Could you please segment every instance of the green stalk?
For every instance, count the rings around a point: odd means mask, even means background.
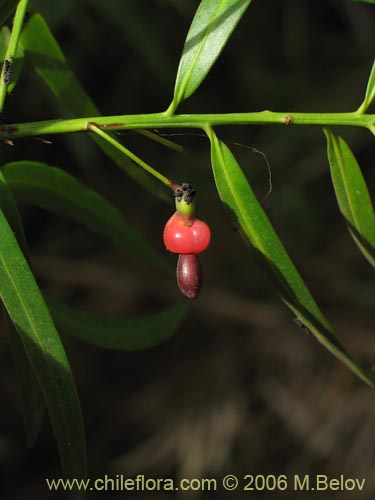
[[[107,133],[100,128],[99,124],[90,122],[86,126],[86,130],[93,132],[104,139],[113,146],[123,153],[133,161],[154,177],[168,187],[172,189],[174,188],[174,183],[169,179],[157,171],[152,167],[145,162],[112,137]]]
[[[21,33],[24,18],[28,4],[28,0],[20,0],[17,7],[13,21],[13,25],[8,47],[5,57],[0,79],[0,112],[3,110],[5,102],[7,91],[8,84],[4,81],[4,77],[6,66],[6,60],[8,64],[12,64],[15,58],[20,35]]]
[[[375,127],[375,114],[361,114],[357,112],[337,113],[290,113],[282,112],[262,111],[260,112],[216,114],[200,114],[167,116],[165,112],[139,115],[124,115],[100,117],[80,118],[64,120],[59,119],[53,120],[6,125],[0,126],[0,139],[14,139],[19,137],[36,136],[84,131],[89,131],[89,123],[94,123],[102,129],[104,128],[114,130],[152,128],[197,128],[205,130],[209,127],[221,125],[244,125],[275,124],[288,125],[348,126],[365,127],[372,132]]]

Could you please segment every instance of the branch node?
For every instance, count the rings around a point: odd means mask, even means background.
[[[86,123],[85,130],[87,131],[91,131],[93,126],[99,128],[100,130],[101,126],[100,125],[94,122],[90,122],[90,121]]]
[[[291,116],[290,115],[286,115],[288,116],[285,116],[283,120],[285,124],[285,125],[289,125],[293,123],[293,120]]]

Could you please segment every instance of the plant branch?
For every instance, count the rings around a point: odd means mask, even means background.
[[[5,125],[0,127],[0,138],[6,140],[22,137],[88,131],[90,123],[94,123],[102,129],[111,130],[153,128],[198,128],[204,130],[208,127],[222,125],[247,125],[271,124],[292,125],[351,126],[364,127],[372,131],[375,125],[375,114],[361,114],[357,112],[337,113],[293,113],[265,111],[260,112],[215,114],[192,114],[167,116],[165,112],[160,113],[82,118],[70,119],[65,120],[61,119]]]
[[[7,88],[11,80],[11,74],[13,62],[15,58],[24,18],[28,4],[28,0],[19,0],[13,21],[12,30],[7,51],[5,57],[0,79],[0,112],[2,112],[4,107],[7,92]]]

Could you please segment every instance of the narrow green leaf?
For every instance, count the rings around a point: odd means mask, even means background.
[[[58,168],[37,162],[24,161],[8,163],[2,167],[3,174],[9,186],[18,202],[29,203],[65,216],[87,227],[91,230],[107,237],[126,248],[131,256],[139,260],[148,262],[157,269],[169,274],[172,272],[169,263],[156,252],[142,235],[126,221],[120,212],[104,198],[99,194],[86,186],[69,174]]]
[[[202,0],[196,12],[187,36],[180,61],[176,79],[173,101],[168,111],[173,112],[180,103],[194,93],[202,82],[217,59],[242,16],[250,4],[251,0]]]
[[[100,112],[78,81],[68,65],[64,55],[43,17],[39,14],[35,14],[29,21],[21,36],[20,41],[26,56],[30,61],[35,70],[56,98],[64,112],[74,116],[88,117],[100,116]],[[89,134],[93,140],[114,163],[122,169],[133,179],[154,195],[164,200],[169,200],[164,189],[143,171],[132,163],[129,159],[110,144],[93,134]]]
[[[211,143],[211,156],[214,176],[219,195],[237,225],[241,235],[249,244],[257,259],[266,270],[284,301],[302,323],[307,327],[320,343],[364,381],[371,386],[375,384],[375,378],[370,374],[366,374],[349,355],[339,339],[332,330],[328,322],[321,312],[281,243],[270,222],[255,196],[246,178],[236,160],[226,145],[218,139],[213,131],[209,128],[208,133]]]
[[[18,1],[19,0],[2,0],[0,4],[0,25],[4,23],[9,17],[16,8]]]
[[[0,296],[8,313],[20,334],[28,357],[42,389],[58,446],[64,472],[71,477],[84,477],[86,470],[85,442],[82,418],[79,401],[70,367],[62,344],[43,298],[25,257],[22,252],[2,210],[0,210]],[[81,498],[83,494],[77,493],[77,498]]]
[[[374,100],[375,96],[375,58],[373,64],[370,74],[366,90],[366,92],[364,100],[360,107],[359,106],[358,112],[364,113]]]
[[[15,365],[23,413],[24,424],[27,446],[33,446],[39,433],[43,420],[45,407],[44,398],[36,375],[27,355],[21,339],[22,333],[18,332],[4,309],[5,323],[9,338],[13,360]],[[28,249],[22,225],[14,199],[0,172],[0,207],[12,229],[25,256],[28,257]]]
[[[10,93],[12,92],[18,80],[22,70],[24,62],[24,53],[21,47],[19,45],[17,48],[16,56],[12,63],[11,81],[7,88],[7,92]],[[0,63],[3,64],[7,51],[11,34],[9,28],[5,25],[0,32]]]
[[[37,13],[30,18],[21,35],[20,39],[20,43],[24,50],[25,56],[29,59],[35,70],[58,100],[64,112],[68,114],[82,116],[96,116],[98,113],[98,109],[86,93],[69,67],[64,55],[43,17]]]
[[[146,349],[159,344],[171,337],[181,323],[189,307],[187,302],[177,304],[159,313],[147,316],[120,318],[109,317],[103,318],[82,313],[63,303],[49,300],[48,304],[55,322],[61,330],[84,341],[104,348],[131,351]]]
[[[17,376],[17,380],[20,394],[20,399],[23,411],[24,425],[25,430],[26,442],[29,447],[33,446],[39,434],[43,421],[45,409],[44,398],[37,377],[26,353],[24,345],[17,330],[6,313],[6,325]]]
[[[337,136],[327,129],[323,129],[327,139],[327,150],[333,184],[340,210],[344,217],[348,225],[349,230],[354,240],[363,254],[373,267],[375,267],[375,215],[368,189],[357,161],[349,147],[341,137]]]
[[[351,0],[354,2],[367,3],[375,5],[375,0]]]

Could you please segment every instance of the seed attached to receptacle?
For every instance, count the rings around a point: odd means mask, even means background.
[[[195,190],[187,183],[177,184],[172,182],[170,187],[174,190],[176,211],[170,218],[165,225],[163,234],[163,238],[166,249],[173,253],[179,254],[177,266],[177,280],[178,286],[183,295],[191,299],[195,299],[198,297],[202,283],[202,269],[196,256],[208,248],[211,238],[211,232],[209,226],[202,220],[195,217]]]
[[[195,254],[180,254],[177,265],[177,283],[179,288],[183,295],[184,295],[190,299],[195,299],[198,297],[202,283],[203,277],[203,272],[197,257]]]

